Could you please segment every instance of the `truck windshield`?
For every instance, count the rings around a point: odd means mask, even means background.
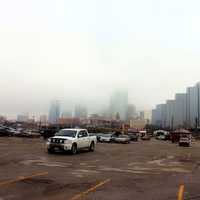
[[[185,135],[181,135],[181,138],[189,138],[189,135],[183,134]]]
[[[73,137],[73,139],[76,135],[77,131],[73,130],[60,130],[59,132],[54,135],[58,136],[62,136]]]

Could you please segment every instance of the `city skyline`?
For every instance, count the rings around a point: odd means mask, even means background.
[[[59,116],[62,117],[74,117],[76,116],[75,111],[77,106],[80,106],[85,107],[87,115],[88,116],[95,114],[97,114],[100,116],[115,118],[114,115],[110,114],[111,98],[112,100],[113,95],[122,91],[126,91],[129,92],[125,89],[117,89],[119,90],[114,90],[108,98],[108,102],[102,105],[97,109],[93,109],[93,106],[84,102],[85,103],[75,103],[79,101],[73,102],[72,100],[68,99],[68,101],[62,101],[57,99],[49,101],[46,111],[40,112],[32,112],[25,110],[11,115],[3,113],[0,113],[0,116],[4,116],[8,119],[11,120],[15,120],[21,117],[25,117],[30,116],[29,120],[30,119],[34,118],[38,121],[42,115],[48,117],[49,115],[49,109],[51,105],[51,102],[55,101],[59,101],[60,103],[60,112]],[[135,117],[139,117],[141,113],[141,111],[148,111],[152,110],[152,115],[154,115],[155,109],[166,109],[161,106],[168,106],[168,111],[169,112],[173,112],[169,110],[174,108],[172,104],[172,101],[174,104],[175,100],[172,100],[173,98],[171,100],[167,100],[162,103],[158,104],[157,104],[150,109],[143,109],[136,107],[138,106],[133,103],[135,102],[129,102],[128,100],[127,108],[133,105],[135,108]],[[195,91],[195,86],[190,86],[183,90],[182,89],[183,93],[175,93],[175,98],[176,100],[176,96],[185,95],[190,92],[194,97],[196,95],[194,89]],[[193,105],[188,105],[193,107],[191,107],[191,109],[193,113],[198,112],[194,109],[198,109],[195,107],[196,103],[195,97],[194,99],[193,97],[190,101],[193,101]],[[187,113],[187,120],[184,121],[193,121],[193,124],[195,118],[193,114]],[[171,126],[171,122],[170,122],[169,118],[164,122],[167,125]],[[65,102],[70,102],[69,107]],[[170,104],[171,102],[171,108],[169,108]],[[117,113],[118,112],[115,112],[115,117]],[[167,113],[167,115],[170,115],[170,113]],[[200,84],[198,82],[196,85]],[[187,98],[187,103],[189,100]],[[186,112],[185,110],[185,114],[186,116]],[[176,120],[174,123],[176,124]],[[129,111],[128,109],[127,112]]]
[[[104,104],[94,108],[94,107],[90,102],[92,101],[82,103],[78,101],[74,101],[74,102],[69,98],[67,101],[58,99],[55,99],[48,102],[48,107],[47,105],[46,111],[40,112],[31,112],[30,110],[22,111],[19,112],[11,115],[0,113],[1,115],[5,116],[9,119],[16,119],[18,115],[28,115],[36,117],[38,119],[39,119],[41,115],[45,115],[49,116],[51,106],[52,102],[59,101],[60,111],[60,116],[64,116],[67,115],[75,117],[76,115],[76,107],[82,107],[81,109],[85,108],[87,111],[85,112],[89,115],[94,114],[98,114],[104,116],[103,111],[110,112],[111,101],[110,103],[110,101],[113,95],[114,94],[125,91],[125,92],[129,92],[125,89],[119,89],[117,90],[113,90],[113,92],[108,96],[107,100]],[[134,105],[135,105],[134,102],[129,102]],[[106,117],[111,117],[110,113],[109,116]]]
[[[200,127],[200,82],[198,82],[193,86],[191,86],[187,87],[184,93],[175,93],[174,99],[168,100],[164,103],[156,105],[156,106],[152,111],[152,121],[153,125],[164,128],[168,128],[172,129],[177,128],[196,128]]]

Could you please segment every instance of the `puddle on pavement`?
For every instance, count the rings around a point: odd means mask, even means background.
[[[85,176],[97,174],[100,173],[98,171],[94,170],[79,169],[75,170],[70,174],[72,174],[79,178],[83,178]]]
[[[81,166],[83,166],[87,165],[87,163],[80,163]]]
[[[130,163],[128,164],[129,168],[127,169],[132,170],[136,170],[146,172],[144,171],[151,172],[168,172],[185,173],[191,173],[194,166],[192,163],[185,162],[181,162],[179,158],[179,161],[176,161],[174,156],[166,156],[166,158],[150,160],[145,163],[139,162],[141,163],[136,162]]]
[[[20,162],[20,164],[27,165],[32,165],[34,164],[39,166],[52,167],[66,167],[72,165],[69,163],[53,162],[50,161],[44,158],[40,158],[42,159],[38,159],[32,160],[34,159],[30,160],[25,160]]]
[[[132,162],[127,165],[129,166],[133,166],[141,164],[141,162]]]
[[[103,167],[99,169],[102,171],[112,172],[116,172],[126,173],[139,174],[160,174],[157,172],[150,171],[148,168],[149,171],[140,169],[139,168],[137,169],[123,169],[115,168]]]
[[[147,163],[151,165],[151,164],[154,165],[154,164],[160,166],[164,166],[167,164],[162,163],[167,159],[157,159],[159,160],[148,161]]]
[[[184,173],[191,173],[191,170],[189,170],[181,168],[177,168],[173,167],[175,168],[164,168],[160,169],[161,171],[166,172],[171,172]]]
[[[90,174],[95,174],[100,172],[93,170],[80,169],[75,170],[73,171],[77,173]]]

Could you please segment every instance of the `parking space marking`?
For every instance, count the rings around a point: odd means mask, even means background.
[[[8,186],[12,184],[14,184],[18,182],[30,179],[37,177],[44,176],[48,175],[48,172],[41,172],[43,173],[38,173],[28,176],[24,177],[24,176],[19,177],[13,180],[6,181],[2,182],[0,182],[0,187],[3,186]]]
[[[183,200],[183,195],[185,187],[182,183],[182,185],[180,185],[178,193],[178,200]]]
[[[104,181],[103,181],[87,190],[83,192],[81,192],[81,193],[76,195],[69,200],[78,200],[90,193],[95,191],[95,190],[111,181],[112,180],[108,179]]]

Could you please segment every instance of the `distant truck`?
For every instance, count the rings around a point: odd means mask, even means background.
[[[191,134],[180,134],[179,145],[180,146],[187,146],[187,147],[191,146],[192,136]]]
[[[178,143],[180,147],[181,146],[189,146],[191,145],[191,141],[192,135],[191,137],[191,132],[185,129],[179,129],[175,130],[175,131],[171,133],[171,139],[172,143]]]
[[[148,134],[146,130],[138,132],[140,133],[141,140],[150,140],[151,138],[149,134]]]
[[[74,155],[77,154],[78,150],[83,149],[87,149],[92,152],[93,150],[94,152],[97,141],[96,136],[90,136],[87,130],[85,129],[62,129],[57,133],[56,133],[54,137],[48,139],[47,146],[48,153],[53,153],[58,150],[67,151],[72,151],[70,152]]]
[[[170,135],[168,131],[160,130],[158,130],[154,132],[154,135],[157,140],[170,140]]]

